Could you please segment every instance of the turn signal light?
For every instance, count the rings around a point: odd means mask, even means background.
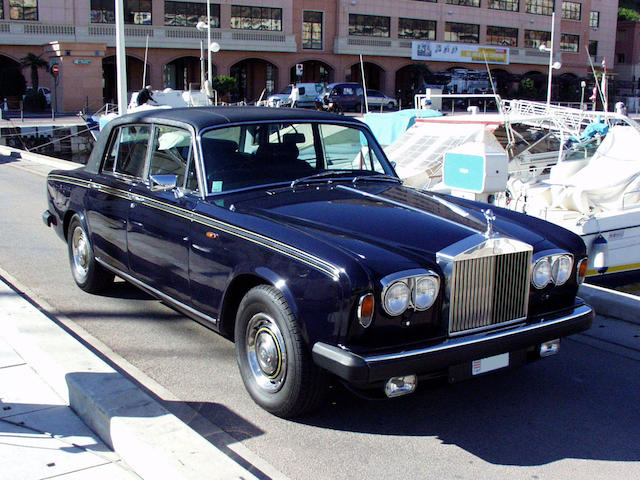
[[[577,276],[577,280],[578,284],[584,283],[583,282],[587,272],[588,264],[588,260],[589,259],[585,258],[579,262],[577,272],[578,270]]]
[[[359,303],[357,313],[359,323],[365,328],[369,327],[372,321],[373,316],[374,312],[374,298],[373,294],[369,293],[361,297]]]

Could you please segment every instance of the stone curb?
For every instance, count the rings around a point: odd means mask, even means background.
[[[90,428],[95,432],[143,479],[191,479],[256,480],[255,476],[240,466],[142,391],[131,381],[112,368],[0,279],[0,307],[2,326],[0,335],[71,407]]]
[[[596,313],[628,322],[635,323],[640,325],[640,297],[622,292],[590,284],[582,284],[577,294],[585,300],[587,304],[591,305],[594,309]]]

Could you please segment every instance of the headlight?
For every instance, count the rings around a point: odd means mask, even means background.
[[[555,257],[552,266],[552,274],[553,280],[556,285],[561,285],[565,283],[570,277],[572,269],[572,258],[568,255],[560,255]]]
[[[398,281],[389,286],[389,287],[385,292],[383,298],[383,306],[385,310],[389,315],[394,316],[400,315],[408,308],[411,295],[410,289],[406,283],[402,281]]]
[[[421,310],[425,310],[431,307],[437,297],[439,288],[439,277],[433,276],[426,276],[424,277],[418,277],[415,282],[413,293],[413,303],[416,309]]]
[[[548,257],[543,257],[537,261],[534,265],[532,273],[532,283],[536,288],[541,289],[548,285],[551,280],[551,264]]]

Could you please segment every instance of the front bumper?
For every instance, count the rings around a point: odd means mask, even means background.
[[[341,348],[320,342],[315,343],[312,350],[314,363],[348,382],[360,387],[380,382],[395,376],[414,374],[420,375],[438,371],[454,365],[507,352],[518,350],[589,329],[595,316],[592,308],[579,301],[572,308],[547,317],[540,318],[538,322],[504,329],[448,339],[438,344],[427,347],[382,354],[360,355]]]
[[[52,225],[56,225],[56,221],[55,217],[49,210],[45,210],[42,214],[42,220],[44,224],[48,227]]]

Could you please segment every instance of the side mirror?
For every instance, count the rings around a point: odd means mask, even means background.
[[[168,191],[173,189],[177,187],[177,175],[150,175],[150,185],[151,191],[155,192],[160,191]]]

